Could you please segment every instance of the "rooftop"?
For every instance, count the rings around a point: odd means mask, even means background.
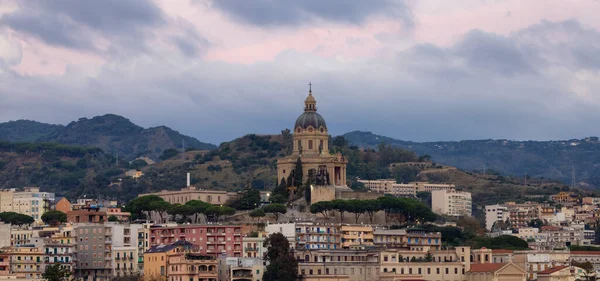
[[[500,269],[506,265],[505,263],[483,263],[481,264],[471,264],[471,267],[469,271],[470,272],[474,273],[479,272],[494,272]]]
[[[559,271],[569,267],[570,266],[554,266],[554,267],[541,271],[537,273],[538,275],[543,274],[541,275],[547,274],[551,274]]]

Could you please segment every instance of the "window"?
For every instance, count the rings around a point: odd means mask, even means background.
[[[458,274],[458,268],[454,268],[454,274]]]
[[[432,268],[427,268],[427,274],[431,274],[431,270],[430,269]]]
[[[440,268],[436,268],[436,274],[440,274]]]
[[[308,149],[313,149],[313,142],[314,141],[310,140],[308,142]]]
[[[449,268],[445,268],[445,274],[449,274]]]

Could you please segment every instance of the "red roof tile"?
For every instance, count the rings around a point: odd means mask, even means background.
[[[507,264],[504,263],[482,263],[480,264],[472,263],[469,272],[495,272]]]
[[[537,273],[538,275],[542,274],[550,274],[561,270],[570,267],[568,266],[554,266],[554,267],[541,271]]]

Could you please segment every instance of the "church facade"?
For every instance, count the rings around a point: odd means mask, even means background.
[[[312,89],[310,89],[308,96],[305,100],[304,111],[296,120],[293,130],[293,149],[291,155],[278,159],[277,163],[278,177],[279,182],[288,180],[293,175],[298,159],[300,159],[302,166],[302,184],[306,182],[310,179],[315,187],[328,186],[347,187],[346,178],[346,166],[348,162],[341,153],[331,154],[328,148],[329,135],[327,126],[323,117],[317,112],[316,101],[312,94]]]

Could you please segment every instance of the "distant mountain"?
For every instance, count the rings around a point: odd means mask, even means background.
[[[145,129],[133,123],[129,119],[113,114],[108,114],[101,116],[97,116],[90,119],[82,118],[37,139],[37,142],[52,142],[75,145],[99,147],[108,153],[114,154],[119,153],[119,156],[125,159],[132,159],[141,156],[147,156],[156,160],[164,150],[171,148],[181,148],[182,139],[185,144],[185,147],[203,150],[209,150],[216,149],[215,145],[201,142],[195,138],[183,135],[176,131],[164,126],[156,127]]]
[[[481,170],[493,171],[506,175],[541,177],[560,180],[566,183],[571,183],[573,171],[578,185],[600,188],[600,143],[597,137],[592,137],[580,140],[542,141],[481,140],[425,142],[414,142],[398,140],[393,138],[377,135],[370,132],[354,131],[343,135],[350,144],[364,148],[376,148],[379,143],[384,143],[416,152],[420,155],[430,155],[433,161],[467,170]]]
[[[195,138],[184,135],[165,126],[156,127],[145,129],[133,123],[125,117],[112,114],[107,114],[102,116],[97,116],[90,119],[84,118],[71,122],[67,126],[46,124],[34,121],[22,120],[0,123],[0,140],[12,142],[48,142],[101,148],[105,152],[111,154],[118,154],[123,159],[130,160],[140,156],[147,156],[156,160],[164,150],[171,148],[181,148],[183,142],[186,148],[193,148],[201,150],[212,150],[218,148],[212,144],[201,142]]]
[[[19,120],[15,121],[11,121],[3,123],[0,123],[0,140],[12,142],[34,142],[39,138],[43,136],[51,133],[62,128],[62,125],[55,125],[37,122],[38,121],[24,120]]]

